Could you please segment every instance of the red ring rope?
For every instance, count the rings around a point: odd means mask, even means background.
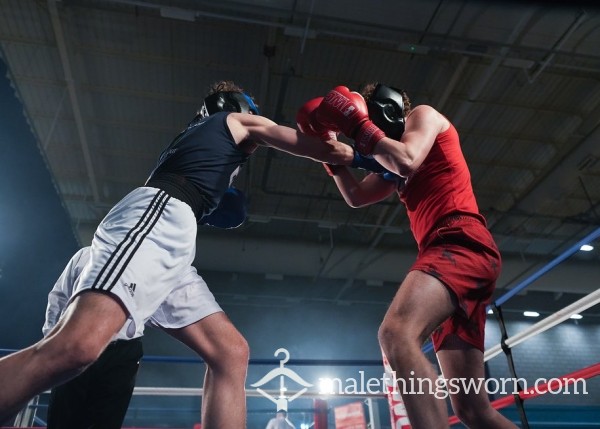
[[[542,384],[528,391],[519,391],[518,394],[520,398],[524,400],[539,396],[546,393],[550,390],[560,387],[565,387],[573,383],[578,379],[588,379],[600,375],[600,362],[587,367],[562,376],[551,379],[550,382]],[[515,395],[509,395],[490,402],[492,407],[497,410],[507,407],[515,402]],[[449,419],[449,424],[452,425],[459,423],[461,421],[455,416],[451,416]]]

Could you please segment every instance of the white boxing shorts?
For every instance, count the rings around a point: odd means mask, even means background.
[[[89,263],[84,268],[75,287],[73,297],[86,290],[109,293],[117,297],[129,313],[129,319],[126,323],[127,337],[142,335],[145,322],[153,318],[151,323],[166,327],[182,327],[201,319],[207,315],[220,310],[202,278],[190,270],[195,255],[196,219],[189,205],[170,196],[164,191],[149,187],[140,187],[131,192],[112,208],[97,228],[92,241]],[[191,298],[190,302],[181,303],[187,295]],[[200,301],[204,298],[208,299],[206,303]]]
[[[210,291],[206,283],[193,266],[189,266],[183,278],[179,279],[175,288],[145,324],[162,328],[175,329],[185,327],[217,312],[223,311],[217,303],[213,295]]]

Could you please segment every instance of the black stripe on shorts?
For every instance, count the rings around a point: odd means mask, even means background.
[[[91,288],[109,291],[113,288],[145,238],[150,232],[157,222],[170,198],[168,194],[161,190],[157,192],[153,199],[144,213],[133,228],[128,231],[125,237],[117,246],[101,270]],[[121,268],[115,273],[120,264],[122,264]]]

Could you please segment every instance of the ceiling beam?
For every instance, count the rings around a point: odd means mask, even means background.
[[[78,134],[82,149],[85,165],[93,195],[94,202],[99,204],[100,198],[96,177],[91,157],[87,134],[85,128],[75,82],[73,75],[70,58],[68,52],[67,45],[56,3],[56,0],[48,0],[48,7],[51,21],[57,45],[69,96]]]

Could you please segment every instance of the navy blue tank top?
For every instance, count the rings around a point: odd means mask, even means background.
[[[146,185],[163,189],[172,196],[189,204],[198,220],[213,211],[217,206],[220,200],[238,173],[241,166],[247,161],[249,154],[242,151],[234,141],[226,121],[229,112],[218,112],[207,117],[196,119],[189,124],[187,128],[176,137],[160,156],[157,165],[151,174]]]

